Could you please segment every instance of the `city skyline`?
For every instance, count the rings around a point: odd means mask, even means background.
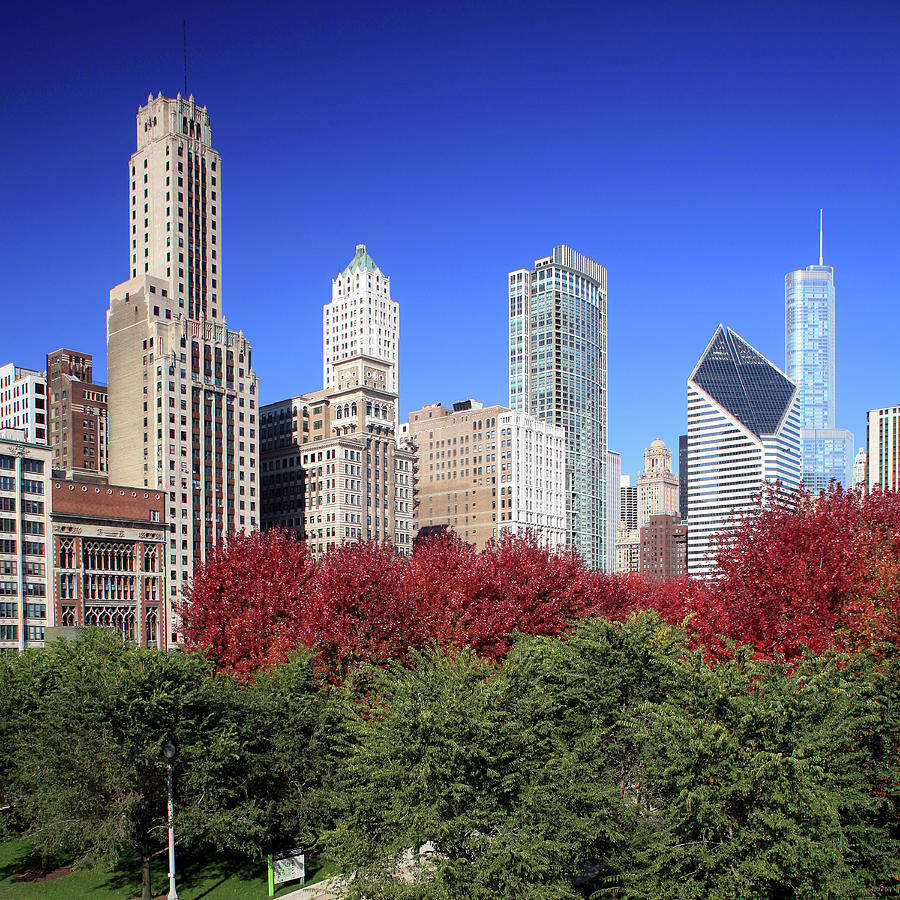
[[[890,89],[897,71],[887,36],[898,11],[885,4],[811,20],[805,7],[754,12],[698,6],[653,22],[648,9],[585,11],[579,33],[550,16],[534,30],[527,9],[515,19],[484,9],[477,32],[464,29],[466,9],[445,12],[445,44],[418,47],[433,20],[428,14],[355,16],[351,7],[337,30],[323,7],[302,20],[266,9],[244,33],[235,22],[188,9],[188,88],[208,108],[226,170],[224,308],[253,344],[264,404],[306,389],[321,379],[321,310],[333,275],[361,242],[390,274],[402,311],[400,419],[423,405],[477,396],[487,404],[506,402],[506,274],[563,242],[609,269],[609,448],[621,452],[623,472],[636,473],[645,447],[658,436],[671,448],[685,428],[684,379],[703,348],[694,340],[725,320],[783,369],[783,276],[816,258],[818,208],[826,208],[829,262],[838,274],[837,396],[840,422],[863,441],[866,410],[896,404],[898,387],[887,342],[900,324],[898,306],[880,274],[897,262],[896,97]],[[29,85],[4,100],[13,139],[2,149],[10,214],[3,224],[6,328],[1,361],[39,370],[48,351],[65,345],[94,355],[96,380],[107,381],[103,320],[109,286],[128,277],[122,261],[129,200],[121,168],[134,146],[130,118],[149,93],[182,91],[181,49],[165,16],[147,24],[145,38],[160,51],[140,59],[127,51],[125,23],[88,32],[69,12],[36,30],[33,11],[16,11],[10,34],[41,33],[39,46],[25,36],[3,61],[11,82]],[[554,108],[556,126],[578,121],[581,137],[518,145],[508,137],[513,122],[546,119],[545,99],[571,88]],[[819,46],[821,62],[785,60],[777,32],[800,28]],[[509,63],[544,43],[569,47],[552,53],[555,74],[525,72]],[[342,111],[362,99],[358,114],[372,120],[359,141],[339,136]],[[78,134],[64,160],[58,157],[58,134]],[[642,52],[636,54],[628,36],[644,24]],[[367,62],[355,60],[351,48],[367,39]],[[669,65],[674,45],[690,51],[678,66]],[[282,172],[262,160],[283,158],[287,146],[290,162]],[[759,59],[780,61],[776,73],[760,72]],[[827,141],[814,126],[828,113]],[[303,54],[289,47],[291,34],[302,41]],[[595,103],[582,111],[583,95],[592,91]],[[587,49],[604,63],[586,65]],[[83,58],[101,60],[86,73]],[[46,310],[36,326],[35,304]]]

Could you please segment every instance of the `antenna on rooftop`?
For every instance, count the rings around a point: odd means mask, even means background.
[[[824,209],[820,208],[820,244],[819,265],[822,266],[824,265],[823,258],[823,210]]]
[[[186,19],[183,19],[183,46],[184,68],[184,97],[188,98],[187,83],[187,63],[186,40]]]

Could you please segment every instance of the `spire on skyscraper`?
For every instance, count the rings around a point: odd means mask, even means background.
[[[822,266],[824,265],[823,251],[823,210],[824,209],[820,208],[820,244],[819,265]]]

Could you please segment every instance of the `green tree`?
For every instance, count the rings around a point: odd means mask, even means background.
[[[352,719],[357,746],[347,761],[344,815],[331,844],[346,871],[355,871],[357,896],[436,898],[443,900],[577,897],[575,878],[585,872],[594,873],[595,881],[615,882],[626,866],[642,796],[641,754],[634,738],[634,720],[646,703],[660,701],[672,683],[675,660],[682,651],[684,637],[647,615],[622,625],[586,620],[568,639],[520,636],[500,670],[465,651],[450,656],[434,651],[416,656],[411,670],[396,666],[376,677],[374,697],[366,715]],[[416,867],[409,859],[425,845],[431,854]]]
[[[115,862],[124,850],[138,853],[142,864],[143,898],[150,898],[149,860],[166,846],[166,779],[161,747],[167,737],[176,743],[176,831],[181,841],[201,840],[225,847],[252,841],[262,830],[253,804],[235,796],[231,782],[221,777],[242,748],[227,704],[231,694],[226,684],[210,678],[210,667],[201,656],[128,648],[108,632],[96,630],[73,642],[56,641],[34,671],[52,672],[30,714],[22,717],[20,734],[11,742],[16,759],[14,801],[27,827],[27,835],[41,854]]]
[[[644,759],[650,791],[648,843],[636,855],[637,864],[627,881],[627,896],[635,898],[826,898],[869,898],[896,887],[897,739],[896,686],[864,656],[849,662],[833,654],[805,659],[792,671],[772,662],[751,661],[746,647],[731,660],[710,669],[697,654],[686,662],[679,689],[651,710]]]
[[[242,754],[233,760],[235,771],[223,780],[240,785],[248,803],[252,798],[266,827],[262,849],[268,851],[297,846],[315,848],[323,831],[334,823],[334,781],[341,769],[345,723],[340,693],[317,680],[314,652],[299,648],[287,660],[243,685],[231,684],[235,696],[232,702],[241,738]]]

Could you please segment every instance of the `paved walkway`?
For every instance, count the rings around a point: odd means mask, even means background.
[[[337,900],[343,896],[343,892],[341,889],[339,879],[335,878],[328,878],[316,884],[306,887],[301,888],[288,894],[282,895],[279,900],[312,900]]]

